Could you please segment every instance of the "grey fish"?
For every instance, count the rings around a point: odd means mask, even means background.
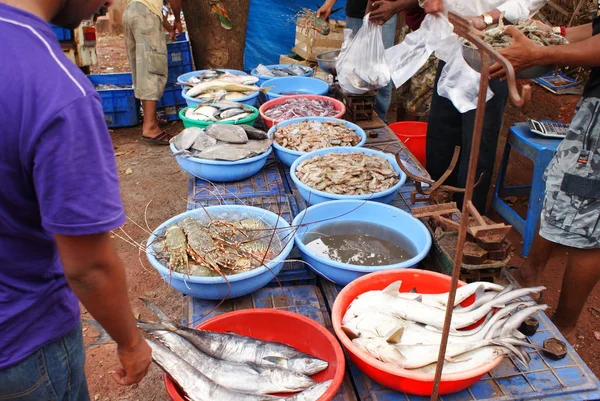
[[[186,150],[192,147],[194,143],[199,136],[204,134],[204,130],[196,127],[190,127],[183,130],[177,135],[171,139],[177,150]]]
[[[182,389],[191,401],[205,401],[209,400],[230,401],[264,401],[281,399],[278,397],[263,395],[256,395],[233,391],[217,384],[201,373],[182,358],[166,347],[150,340],[146,340],[152,349],[152,357],[155,363],[171,377]]]
[[[262,394],[286,392],[297,392],[317,384],[314,380],[307,376],[281,369],[221,360],[212,357],[199,350],[192,344],[177,334],[169,331],[156,331],[152,333],[171,350],[207,377],[222,386],[232,390],[254,394]],[[139,321],[138,326],[144,330],[144,323]]]
[[[214,160],[235,161],[247,158],[255,153],[250,149],[245,148],[241,146],[239,147],[233,144],[226,143],[224,144],[218,144],[214,146],[208,148],[203,151],[197,156],[205,159]]]
[[[252,151],[256,154],[261,154],[267,151],[272,144],[272,140],[270,139],[265,139],[261,140],[251,140],[247,142],[249,143],[242,145],[232,145],[238,148],[243,148],[248,149]]]
[[[247,135],[249,139],[256,140],[268,139],[268,134],[265,132],[261,130],[250,125],[238,125],[242,128],[243,128]]]
[[[227,119],[227,118],[236,116],[241,114],[245,114],[246,112],[244,109],[240,108],[229,108],[219,113],[219,118],[222,119]]]
[[[203,134],[198,136],[196,140],[191,147],[191,149],[199,151],[202,151],[217,144],[217,140],[203,133]]]
[[[222,118],[221,121],[225,122],[226,121],[238,121],[245,118],[249,117],[252,114],[247,112],[243,112],[226,118]]]
[[[210,136],[218,140],[230,143],[239,144],[243,144],[248,142],[248,137],[246,133],[243,128],[228,124],[212,124],[206,128],[205,132]]]

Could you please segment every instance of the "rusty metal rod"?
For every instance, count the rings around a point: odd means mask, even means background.
[[[522,94],[519,94],[516,84],[514,70],[509,62],[474,33],[471,22],[455,13],[449,13],[449,20],[454,26],[454,32],[470,41],[479,49],[481,60],[481,76],[478,96],[477,107],[470,154],[468,172],[462,209],[462,216],[458,234],[451,283],[446,310],[439,353],[437,362],[431,401],[437,401],[439,393],[453,310],[462,262],[464,247],[466,241],[469,224],[469,208],[473,207],[472,202],[473,191],[474,187],[486,105],[486,98],[489,81],[489,69],[491,65],[491,58],[501,63],[505,69],[509,88],[509,96],[515,105],[522,106],[528,98],[530,93],[530,87],[524,87]]]

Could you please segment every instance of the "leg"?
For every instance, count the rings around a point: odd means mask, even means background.
[[[543,272],[547,265],[555,248],[560,246],[555,243],[544,238],[536,233],[531,250],[531,251],[524,264],[514,275],[518,282],[524,287],[530,287],[542,285]]]
[[[486,103],[486,107],[477,167],[476,183],[481,175],[480,184],[474,189],[473,198],[473,203],[480,213],[484,213],[486,209],[488,193],[491,185],[491,181],[495,162],[498,139],[500,129],[504,110],[508,97],[508,87],[506,83],[496,79],[490,81],[490,88],[494,93],[494,97]],[[464,187],[466,183],[473,131],[474,128],[476,109],[463,114],[462,123],[462,142],[463,150],[461,153],[461,157],[458,176],[458,187]],[[457,194],[457,201],[462,204],[462,194]]]
[[[379,117],[387,124],[387,113],[389,109],[391,101],[392,89],[392,80],[386,86],[379,89],[376,98],[375,110]],[[389,48],[393,46],[394,42],[396,27],[396,22],[397,16],[394,16],[382,26],[382,36],[384,48]]]
[[[577,321],[586,302],[589,295],[600,279],[600,269],[598,266],[598,258],[600,258],[600,248],[585,249],[569,248],[569,257],[562,283],[561,292],[557,309],[552,318],[554,323],[565,337],[571,344],[575,344],[576,340],[575,335],[575,329]]]
[[[447,169],[451,162],[455,146],[460,146],[462,133],[461,126],[461,115],[449,99],[439,96],[437,92],[437,87],[439,79],[444,63],[440,60],[434,87],[430,113],[428,121],[426,148],[427,169],[433,179],[436,180],[440,178]],[[445,183],[455,186],[457,174],[456,169]]]

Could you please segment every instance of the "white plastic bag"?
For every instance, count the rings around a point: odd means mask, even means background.
[[[385,49],[383,44],[381,26],[369,21],[369,13],[363,19],[362,26],[355,36],[350,40],[345,49],[340,55],[336,63],[336,68],[338,75],[338,81],[342,89],[347,92],[355,94],[361,94],[386,86],[390,80],[390,71],[385,59]]]
[[[453,28],[446,17],[427,15],[418,30],[406,36],[404,42],[386,50],[385,56],[392,73],[392,78],[395,86],[399,87],[409,80],[424,64],[434,51],[436,57],[446,63],[441,73],[438,85],[438,94],[451,100],[455,107],[462,113],[476,109],[480,78],[480,74],[468,66],[462,56],[462,46],[458,40],[458,36],[453,33]],[[486,101],[493,97],[493,92],[488,88]]]

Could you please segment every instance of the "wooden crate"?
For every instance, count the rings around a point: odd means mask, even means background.
[[[345,26],[345,21],[330,20],[330,33],[327,35],[322,35],[316,32],[316,30],[308,28],[309,24],[307,24],[305,18],[298,18],[296,25],[296,31],[295,44],[292,51],[306,60],[315,62],[317,55],[326,51],[331,50],[340,49],[343,42],[343,33]]]
[[[369,121],[373,119],[375,112],[375,106],[377,91],[371,91],[365,94],[359,95],[351,94],[344,91],[336,84],[333,88],[333,92],[336,98],[342,102],[345,105],[346,109],[345,119],[353,122],[364,121]]]

